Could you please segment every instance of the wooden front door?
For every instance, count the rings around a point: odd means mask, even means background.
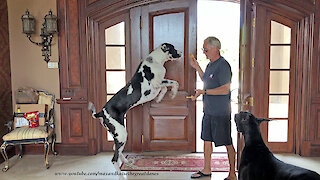
[[[119,14],[114,18],[109,19],[103,23],[99,24],[99,31],[100,37],[99,41],[100,51],[100,59],[101,67],[100,65],[101,80],[100,80],[102,88],[101,89],[104,98],[100,98],[100,103],[104,105],[108,101],[131,79],[130,62],[131,62],[130,53],[130,29],[129,12],[124,12]],[[113,146],[113,138],[111,134],[101,125],[102,130],[101,133],[102,151],[111,151]],[[125,120],[125,124],[127,128],[128,134],[131,135],[131,124],[132,120],[131,111],[126,114]],[[129,138],[126,143],[125,150],[131,150],[131,138]]]
[[[270,122],[261,124],[261,131],[268,147],[274,152],[293,152],[294,119],[295,91],[296,84],[295,77],[295,59],[296,53],[295,53],[297,33],[296,34],[297,27],[296,23],[290,19],[275,12],[270,11],[262,5],[254,5],[254,19],[255,23],[254,32],[254,39],[255,49],[253,50],[254,54],[253,88],[255,89],[254,98],[255,102],[259,102],[254,107],[256,116],[266,117],[273,120]]]
[[[150,52],[161,44],[167,42],[173,44],[175,48],[183,52],[183,57],[178,61],[168,62],[164,65],[167,71],[165,78],[178,81],[179,85],[178,95],[173,99],[169,99],[168,92],[160,103],[153,101],[143,105],[143,128],[142,137],[143,151],[158,151],[169,150],[192,151],[196,151],[195,144],[196,131],[195,122],[195,103],[185,97],[194,94],[195,86],[195,72],[189,64],[189,53],[196,54],[196,0],[188,0],[176,2],[165,2],[141,7],[141,55],[144,60]]]
[[[241,2],[242,11],[241,16],[242,20],[241,42],[241,60],[240,64],[241,76],[241,85],[240,96],[241,110],[249,110],[257,117],[263,117],[271,119],[272,121],[260,125],[261,132],[264,140],[269,149],[274,152],[295,152],[295,145],[298,147],[297,137],[294,136],[300,133],[301,126],[298,124],[302,121],[299,118],[303,105],[299,103],[303,94],[301,94],[303,84],[302,83],[303,75],[302,62],[304,59],[303,54],[309,54],[303,50],[304,46],[308,46],[308,42],[304,34],[308,30],[309,26],[304,27],[309,18],[304,14],[298,13],[301,2],[282,2],[272,1],[268,2],[257,0],[253,1],[243,0]],[[243,146],[243,143],[238,143]]]

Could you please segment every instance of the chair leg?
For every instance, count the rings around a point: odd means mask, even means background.
[[[19,156],[20,160],[23,156],[23,149],[22,144],[19,144],[19,148],[20,152]]]
[[[46,169],[49,169],[48,157],[49,149],[49,145],[50,145],[48,141],[46,140],[44,144],[45,148],[45,152],[44,150],[45,156],[45,165]]]
[[[54,134],[53,133],[52,138],[51,150],[54,156],[57,156],[58,153],[55,151],[55,144],[56,138],[56,134]]]
[[[9,160],[6,152],[7,144],[4,142],[1,147],[1,153],[5,161],[5,167],[1,170],[4,172],[6,172],[9,168]]]

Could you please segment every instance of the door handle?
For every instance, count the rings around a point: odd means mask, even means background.
[[[244,95],[244,102],[239,103],[241,104],[239,105],[244,106],[250,105],[248,106],[252,107],[254,106],[254,100],[252,96],[248,93]]]
[[[245,101],[241,103],[242,106],[246,106],[249,105],[251,107],[255,106],[254,105],[254,101],[253,97],[248,97]]]

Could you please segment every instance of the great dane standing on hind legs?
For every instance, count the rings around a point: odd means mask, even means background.
[[[309,170],[289,164],[284,163],[275,157],[265,144],[262,138],[259,127],[260,123],[264,121],[270,121],[269,119],[259,118],[253,117],[255,116],[248,112],[241,112],[235,115],[235,120],[238,131],[244,135],[245,142],[245,146],[242,152],[238,174],[239,180],[320,180],[320,175],[313,171]]]
[[[181,59],[182,53],[174,48],[174,46],[168,43],[163,43],[151,53],[149,55],[146,59],[141,62],[131,80],[107,102],[100,112],[97,113],[94,106],[90,101],[88,108],[91,110],[93,118],[98,118],[101,120],[101,124],[112,134],[114,141],[114,155],[112,159],[113,164],[118,173],[121,172],[119,167],[118,160],[120,156],[122,162],[126,163],[127,161],[122,153],[127,139],[127,132],[124,123],[124,117],[127,111],[132,108],[143,103],[153,100],[157,97],[156,102],[160,102],[167,91],[167,87],[172,87],[170,94],[171,99],[175,97],[177,93],[179,85],[177,81],[164,79],[166,71],[164,67],[164,63],[169,60],[176,60]]]

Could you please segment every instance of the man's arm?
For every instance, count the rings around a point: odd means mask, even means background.
[[[199,64],[195,58],[191,53],[190,55],[191,61],[190,62],[191,66],[197,71],[202,81],[203,81],[203,75],[204,73]]]
[[[216,88],[212,89],[207,89],[206,92],[207,95],[228,95],[230,90],[230,84],[232,83],[228,83],[226,84],[225,84]],[[201,89],[197,89],[195,94],[192,99],[193,101],[202,94],[204,94],[205,90]]]
[[[226,84],[221,86],[214,89],[207,89],[207,95],[228,95],[230,90],[230,84],[232,83],[228,83]],[[204,90],[202,90],[203,92],[204,95]]]
[[[198,64],[198,67],[196,69],[202,81],[203,81],[203,75],[204,73],[200,66]]]

